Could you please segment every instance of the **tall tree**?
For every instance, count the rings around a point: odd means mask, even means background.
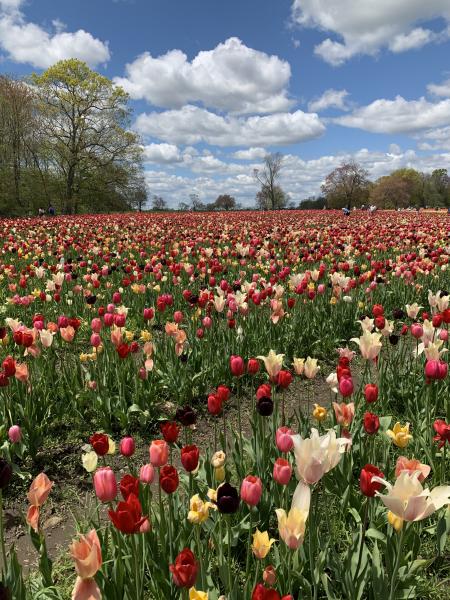
[[[370,192],[370,201],[379,208],[405,208],[411,204],[412,190],[410,182],[402,176],[394,173],[380,178],[372,188]]]
[[[234,209],[236,204],[235,198],[228,194],[224,194],[218,196],[214,204],[215,204],[215,208],[217,208],[220,210],[224,210],[226,211]]]
[[[265,210],[268,210],[278,208],[277,204],[280,200],[279,190],[281,189],[278,183],[283,164],[283,155],[280,153],[273,153],[265,156],[263,169],[254,169],[254,177],[261,185],[261,192],[265,200],[266,207]]]
[[[356,162],[352,161],[347,163],[342,164],[331,172],[326,178],[322,186],[322,190],[326,197],[328,206],[336,208],[346,207],[350,209],[358,204],[362,203],[367,199],[369,188],[368,171]]]
[[[85,182],[112,165],[116,168],[110,172],[121,176],[120,167],[124,171],[133,167],[139,160],[141,151],[136,134],[129,131],[130,111],[127,105],[128,96],[123,89],[115,85],[107,78],[91,70],[84,62],[74,59],[60,61],[40,75],[36,74],[32,75],[32,81],[37,91],[41,109],[48,153],[64,182],[64,198],[63,211],[70,214],[78,211],[78,195],[82,192]]]
[[[288,197],[281,187],[276,185],[271,189],[267,186],[262,186],[261,190],[256,193],[256,207],[260,210],[278,210],[286,208],[288,201]]]
[[[36,126],[34,111],[34,96],[31,89],[22,81],[2,75],[0,81],[0,170],[3,174],[2,179],[2,190],[6,200],[10,197],[17,209],[25,210],[24,199],[22,195],[22,185],[23,181],[22,174],[23,169],[31,159],[30,148],[33,137],[33,130]]]

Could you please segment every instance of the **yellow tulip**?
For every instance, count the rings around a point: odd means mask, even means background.
[[[412,436],[409,432],[409,423],[407,423],[402,427],[398,421],[394,426],[393,430],[387,430],[387,434],[392,440],[395,445],[400,448],[405,448],[408,444],[412,437]]]
[[[208,593],[206,592],[201,591],[197,590],[193,587],[189,589],[189,600],[208,600]]]
[[[90,473],[96,470],[97,465],[98,461],[98,457],[95,451],[92,450],[82,455],[82,463],[85,470]]]
[[[256,558],[260,559],[264,559],[270,551],[271,546],[275,541],[275,539],[269,539],[268,531],[261,532],[257,529],[253,535],[253,539],[252,550]]]
[[[326,408],[317,404],[314,404],[314,409],[312,414],[313,418],[317,420],[319,422],[321,422],[327,418],[328,413]]]
[[[188,515],[188,519],[191,523],[196,524],[202,523],[208,519],[209,515],[209,509],[215,506],[209,502],[203,502],[200,498],[198,494],[195,494],[190,500],[190,509]]]
[[[218,483],[222,483],[224,481],[225,477],[225,470],[224,466],[219,467],[215,468],[214,473],[215,479]]]
[[[395,530],[397,532],[401,531],[403,524],[404,520],[396,515],[392,512],[388,510],[387,518],[389,523]]]

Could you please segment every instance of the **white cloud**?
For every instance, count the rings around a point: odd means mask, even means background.
[[[108,44],[92,36],[92,34],[82,29],[72,32],[66,32],[62,30],[60,21],[56,20],[53,23],[54,31],[50,32],[44,29],[38,24],[27,22],[19,7],[24,3],[20,0],[0,0],[0,48],[7,53],[7,57],[12,61],[20,63],[26,63],[39,68],[46,68],[62,59],[77,58],[86,62],[93,67],[110,59]]]
[[[352,113],[336,118],[334,122],[347,127],[357,128],[376,133],[410,133],[429,128],[450,124],[450,99],[434,103],[428,101],[423,97],[417,100],[410,101],[406,100],[401,96],[397,96],[394,100],[379,99],[366,106],[355,109]]]
[[[315,100],[311,101],[308,105],[308,109],[313,112],[320,112],[325,110],[329,108],[336,108],[342,110],[347,110],[346,99],[349,94],[346,90],[341,90],[327,89],[320,97]]]
[[[450,31],[445,27],[439,32],[414,26],[419,22],[426,22],[440,17],[448,21],[450,17],[450,2],[446,0],[294,0],[292,6],[292,14],[294,21],[303,26],[318,28],[323,31],[331,31],[343,40],[338,41],[327,38],[315,48],[315,53],[331,64],[337,66],[354,56],[360,54],[375,55],[381,48],[388,48],[395,53],[421,47],[433,41],[440,41],[448,37]]]
[[[428,84],[427,89],[429,93],[437,96],[446,97],[450,97],[450,79],[448,79],[440,84]]]
[[[264,116],[253,116],[248,118],[229,116],[222,116],[192,105],[188,105],[178,110],[171,110],[159,113],[155,112],[139,115],[135,124],[136,129],[142,134],[156,138],[172,144],[195,144],[203,141],[211,145],[226,146],[250,146],[283,145],[292,144],[318,137],[324,133],[325,127],[316,113],[305,113],[300,110],[290,113],[280,113]]]
[[[410,167],[429,172],[436,168],[445,166],[450,161],[450,152],[425,156],[420,156],[413,150],[409,149],[403,152],[398,148],[390,147],[388,152],[378,152],[362,149],[356,152],[322,156],[316,159],[304,160],[292,154],[285,156],[280,183],[296,204],[305,198],[320,193],[320,187],[328,173],[345,161],[355,160],[363,165],[369,172],[371,178],[376,179],[398,168]],[[207,161],[203,156],[191,163],[191,176],[182,176],[163,170],[146,171],[146,176],[150,191],[164,197],[170,206],[176,207],[180,201],[187,201],[190,193],[198,193],[202,202],[212,202],[220,193],[229,193],[245,206],[253,206],[258,186],[252,175],[253,168],[259,165],[228,163],[209,155]]]
[[[418,147],[420,150],[424,150],[428,151],[433,150],[450,150],[450,126],[446,126],[448,127],[437,128],[426,131],[417,136],[416,137],[420,140],[418,143]]]
[[[237,159],[244,160],[252,160],[264,158],[267,154],[267,152],[264,148],[258,147],[252,147],[245,150],[240,150],[235,152],[232,156]]]
[[[147,51],[126,66],[126,77],[114,79],[135,99],[145,99],[153,105],[168,108],[179,108],[188,103],[198,102],[207,107],[244,114],[255,113],[269,113],[286,110],[293,104],[286,94],[291,72],[289,63],[275,56],[249,48],[237,38],[233,37],[218,45],[212,50],[200,51],[191,62],[181,50],[174,49],[159,57],[154,57]]]
[[[178,147],[175,145],[163,143],[158,144],[156,143],[151,143],[151,144],[144,146],[144,160],[149,162],[167,164],[181,162],[182,158]]]

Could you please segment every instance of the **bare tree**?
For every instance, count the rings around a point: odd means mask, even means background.
[[[367,197],[369,189],[368,171],[356,162],[352,161],[351,162],[342,164],[331,172],[326,178],[325,182],[322,186],[322,190],[326,197],[328,206],[337,208],[346,207],[350,209],[359,202],[365,201]]]
[[[189,206],[186,202],[181,201],[178,206],[178,210],[184,212],[189,211],[190,207]]]
[[[278,185],[278,181],[282,167],[283,160],[284,156],[280,153],[273,153],[265,156],[264,161],[264,165],[262,170],[254,169],[254,177],[261,185],[261,189],[267,202],[266,209],[273,209],[277,208],[277,193],[276,188],[282,189]]]
[[[204,210],[204,205],[201,201],[198,194],[194,193],[189,194],[190,203],[191,201],[191,206],[193,211],[199,211]]]
[[[153,210],[158,211],[162,211],[167,209],[167,204],[165,200],[160,196],[154,195],[152,199],[152,206]]]

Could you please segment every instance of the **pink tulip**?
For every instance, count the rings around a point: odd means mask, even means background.
[[[107,312],[113,314],[115,311],[115,305],[113,303],[109,303],[107,306]]]
[[[99,334],[97,333],[93,333],[90,338],[90,345],[96,348],[100,346],[101,344],[101,339]]]
[[[135,450],[135,443],[133,438],[128,436],[128,437],[123,438],[120,443],[119,449],[121,454],[126,457],[130,457],[134,454]]]
[[[209,317],[207,316],[203,318],[202,323],[203,327],[207,329],[211,328],[212,324],[212,319]]]
[[[64,328],[60,328],[60,333],[63,340],[69,343],[73,341],[75,334],[75,329],[70,325],[68,325],[68,326]]]
[[[169,455],[169,447],[167,443],[163,440],[152,440],[149,450],[151,464],[155,467],[161,467],[167,464]]]
[[[293,441],[291,436],[295,433],[289,428],[284,426],[279,428],[276,432],[276,444],[280,452],[287,453],[292,449],[293,445]]]
[[[416,339],[420,339],[423,335],[423,328],[421,324],[419,323],[413,323],[411,326],[411,333]]]
[[[107,312],[104,316],[103,318],[105,326],[110,327],[113,325],[114,319],[114,315],[111,313]]]
[[[122,299],[121,298],[121,294],[118,292],[114,292],[112,298],[112,302],[117,305],[117,304],[121,303]]]
[[[91,328],[94,333],[99,333],[102,327],[102,322],[100,318],[93,318],[91,322]]]
[[[231,372],[234,377],[238,377],[244,374],[245,370],[245,365],[244,361],[241,356],[232,355],[230,358],[230,368]]]
[[[292,473],[292,467],[288,461],[282,458],[278,458],[274,464],[273,473],[273,477],[275,481],[281,485],[287,485],[291,479]]]
[[[448,341],[448,332],[446,329],[442,329],[439,334],[439,339],[445,342]]]
[[[175,311],[174,316],[174,321],[175,323],[180,324],[183,320],[183,313],[180,311]]]
[[[142,483],[149,484],[153,483],[155,475],[155,473],[154,468],[152,464],[146,464],[141,467],[140,471],[139,478]]]
[[[341,394],[343,397],[347,397],[351,396],[354,390],[353,382],[351,377],[342,377],[339,382],[339,390]]]
[[[241,499],[250,506],[256,506],[259,502],[263,491],[262,486],[261,480],[257,477],[249,475],[242,481],[240,492]]]
[[[20,428],[18,425],[14,425],[9,428],[8,433],[9,440],[13,443],[18,443],[20,442],[22,437],[22,433]]]
[[[111,502],[117,497],[117,484],[114,472],[110,467],[101,467],[94,473],[94,487],[97,498],[102,502]]]
[[[420,461],[416,459],[409,459],[403,456],[401,456],[397,459],[395,471],[395,476],[398,478],[403,471],[407,471],[411,476],[414,472],[419,471],[420,473],[418,479],[421,483],[428,476],[431,470],[431,467],[425,464],[420,463]]]

